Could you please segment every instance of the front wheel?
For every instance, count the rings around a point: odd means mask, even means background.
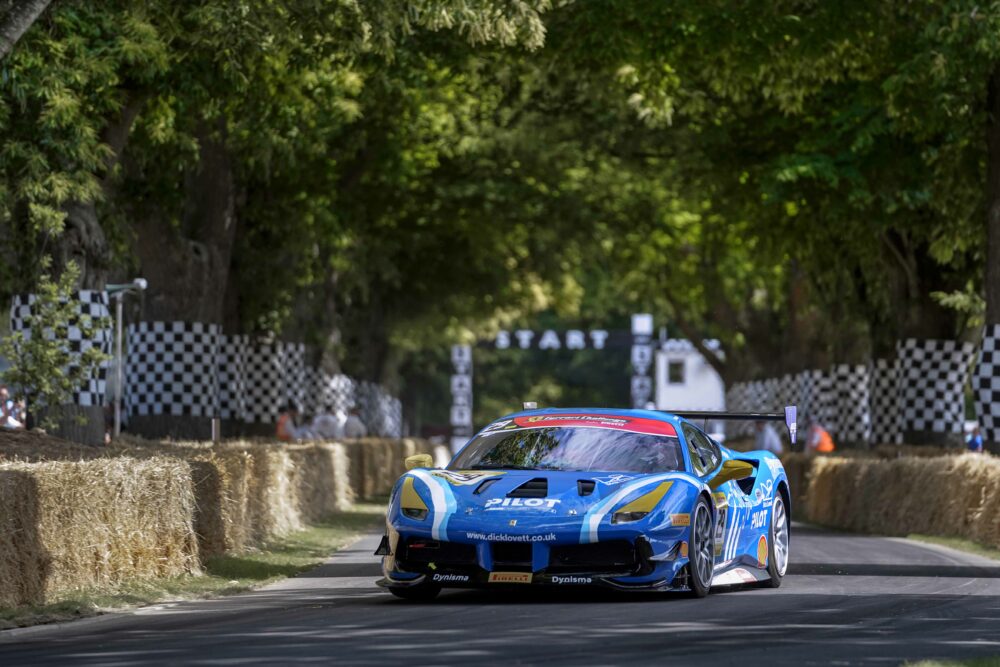
[[[425,602],[435,599],[440,592],[441,586],[425,582],[411,586],[404,586],[400,587],[394,586],[388,588],[389,592],[395,596],[404,600]]]
[[[769,533],[768,560],[767,571],[770,578],[765,585],[774,588],[779,587],[787,569],[789,553],[789,539],[790,533],[789,528],[788,515],[781,492],[775,494],[772,510],[772,518]]]
[[[689,552],[689,585],[692,596],[700,598],[706,596],[710,590],[714,569],[714,534],[712,514],[708,501],[700,495],[692,514],[690,547]]]

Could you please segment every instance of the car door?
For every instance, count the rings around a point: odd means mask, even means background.
[[[741,551],[741,539],[746,537],[744,527],[748,523],[751,506],[750,499],[736,481],[728,481],[716,488],[713,494],[717,512],[715,543],[716,564],[723,564],[733,560]],[[698,428],[684,423],[683,429],[695,473],[707,479],[721,465],[723,457],[718,445]]]

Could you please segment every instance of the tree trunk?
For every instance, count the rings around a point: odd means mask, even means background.
[[[180,226],[173,224],[167,216],[158,214],[140,216],[137,221],[136,249],[141,265],[141,275],[149,282],[142,299],[141,318],[146,321],[181,321],[219,324],[239,318],[230,311],[238,306],[238,295],[227,294],[230,278],[231,259],[236,229],[236,185],[232,161],[225,143],[225,128],[221,125],[214,130],[205,126],[199,134],[199,162],[184,178],[185,201]],[[208,437],[211,417],[156,415],[135,420],[134,427],[149,437]],[[215,368],[205,367],[198,372],[213,373]]]
[[[985,318],[987,326],[1000,324],[1000,63],[996,63],[988,83],[986,133],[987,150],[987,184],[986,188],[987,238],[986,266],[984,280],[986,309]],[[994,436],[991,441],[984,443],[987,450],[996,453],[1000,453],[1000,437]]]
[[[10,3],[4,3],[9,6],[0,23],[0,59],[6,57],[24,34],[38,18],[51,2],[51,0],[15,0]]]
[[[230,157],[221,136],[211,135],[207,130],[201,135],[199,164],[185,178],[186,203],[180,231],[164,216],[149,216],[139,220],[136,249],[140,259],[143,276],[150,285],[143,301],[143,320],[186,321],[221,324],[224,320],[227,287],[236,226],[235,205],[235,181]]]

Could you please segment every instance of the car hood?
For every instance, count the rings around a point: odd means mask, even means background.
[[[670,480],[685,482],[670,489],[666,504],[673,505],[668,498],[676,495],[682,487],[699,487],[700,482],[686,474],[678,472],[653,474],[602,472],[575,472],[532,470],[455,471],[435,469],[415,469],[403,476],[414,478],[413,488],[425,502],[432,515],[433,537],[442,538],[448,528],[471,529],[478,526],[503,525],[528,530],[541,526],[559,528],[590,535],[606,519],[613,508],[630,501],[655,488],[658,483]]]

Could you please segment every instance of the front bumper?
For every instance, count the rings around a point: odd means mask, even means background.
[[[403,587],[427,584],[457,588],[539,586],[567,587],[596,586],[620,590],[649,591],[686,590],[688,585],[682,570],[687,563],[685,544],[679,540],[669,549],[656,553],[646,537],[640,536],[630,540],[619,539],[587,544],[530,543],[511,548],[511,544],[491,542],[469,543],[432,541],[422,537],[396,535],[385,538],[376,553],[383,556],[383,579],[378,582],[382,587]]]

